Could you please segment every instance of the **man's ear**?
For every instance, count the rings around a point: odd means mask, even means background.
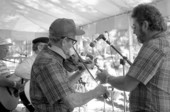
[[[143,31],[147,31],[149,29],[149,25],[148,21],[144,21],[142,25],[142,27]]]
[[[66,46],[65,45],[67,41],[67,38],[65,38],[61,40],[62,44],[62,46]]]

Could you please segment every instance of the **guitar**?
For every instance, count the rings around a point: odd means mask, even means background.
[[[8,110],[12,110],[16,108],[19,102],[19,94],[17,89],[6,87],[1,87],[0,85],[0,103]],[[14,79],[12,78],[14,77],[11,77],[7,79],[11,80]]]
[[[30,93],[29,94],[30,89],[30,80],[26,82],[24,88],[24,92],[26,96],[26,97],[31,104]]]
[[[6,109],[11,110],[15,109],[16,108],[19,101],[18,90],[17,90],[10,88],[4,87],[0,87],[0,101],[1,103]]]

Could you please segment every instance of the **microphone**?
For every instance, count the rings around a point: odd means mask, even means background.
[[[90,47],[94,47],[98,40],[99,41],[100,39],[104,39],[105,38],[103,34],[100,34],[95,40],[90,43]]]

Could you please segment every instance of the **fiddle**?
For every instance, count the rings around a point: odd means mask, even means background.
[[[71,56],[63,61],[63,65],[65,69],[69,72],[73,72],[78,70],[82,71],[86,69],[85,68],[82,63],[86,64],[87,65],[92,65],[92,61],[90,60],[85,60],[81,59],[81,60],[74,55],[71,55]]]

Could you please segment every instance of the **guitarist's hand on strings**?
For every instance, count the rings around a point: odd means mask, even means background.
[[[23,89],[24,85],[18,82],[14,82],[14,87],[13,85],[14,91],[13,92],[14,96],[18,97],[18,95],[22,87]]]
[[[19,82],[14,82],[14,84],[13,88],[17,90],[18,90],[24,86],[24,85]]]

